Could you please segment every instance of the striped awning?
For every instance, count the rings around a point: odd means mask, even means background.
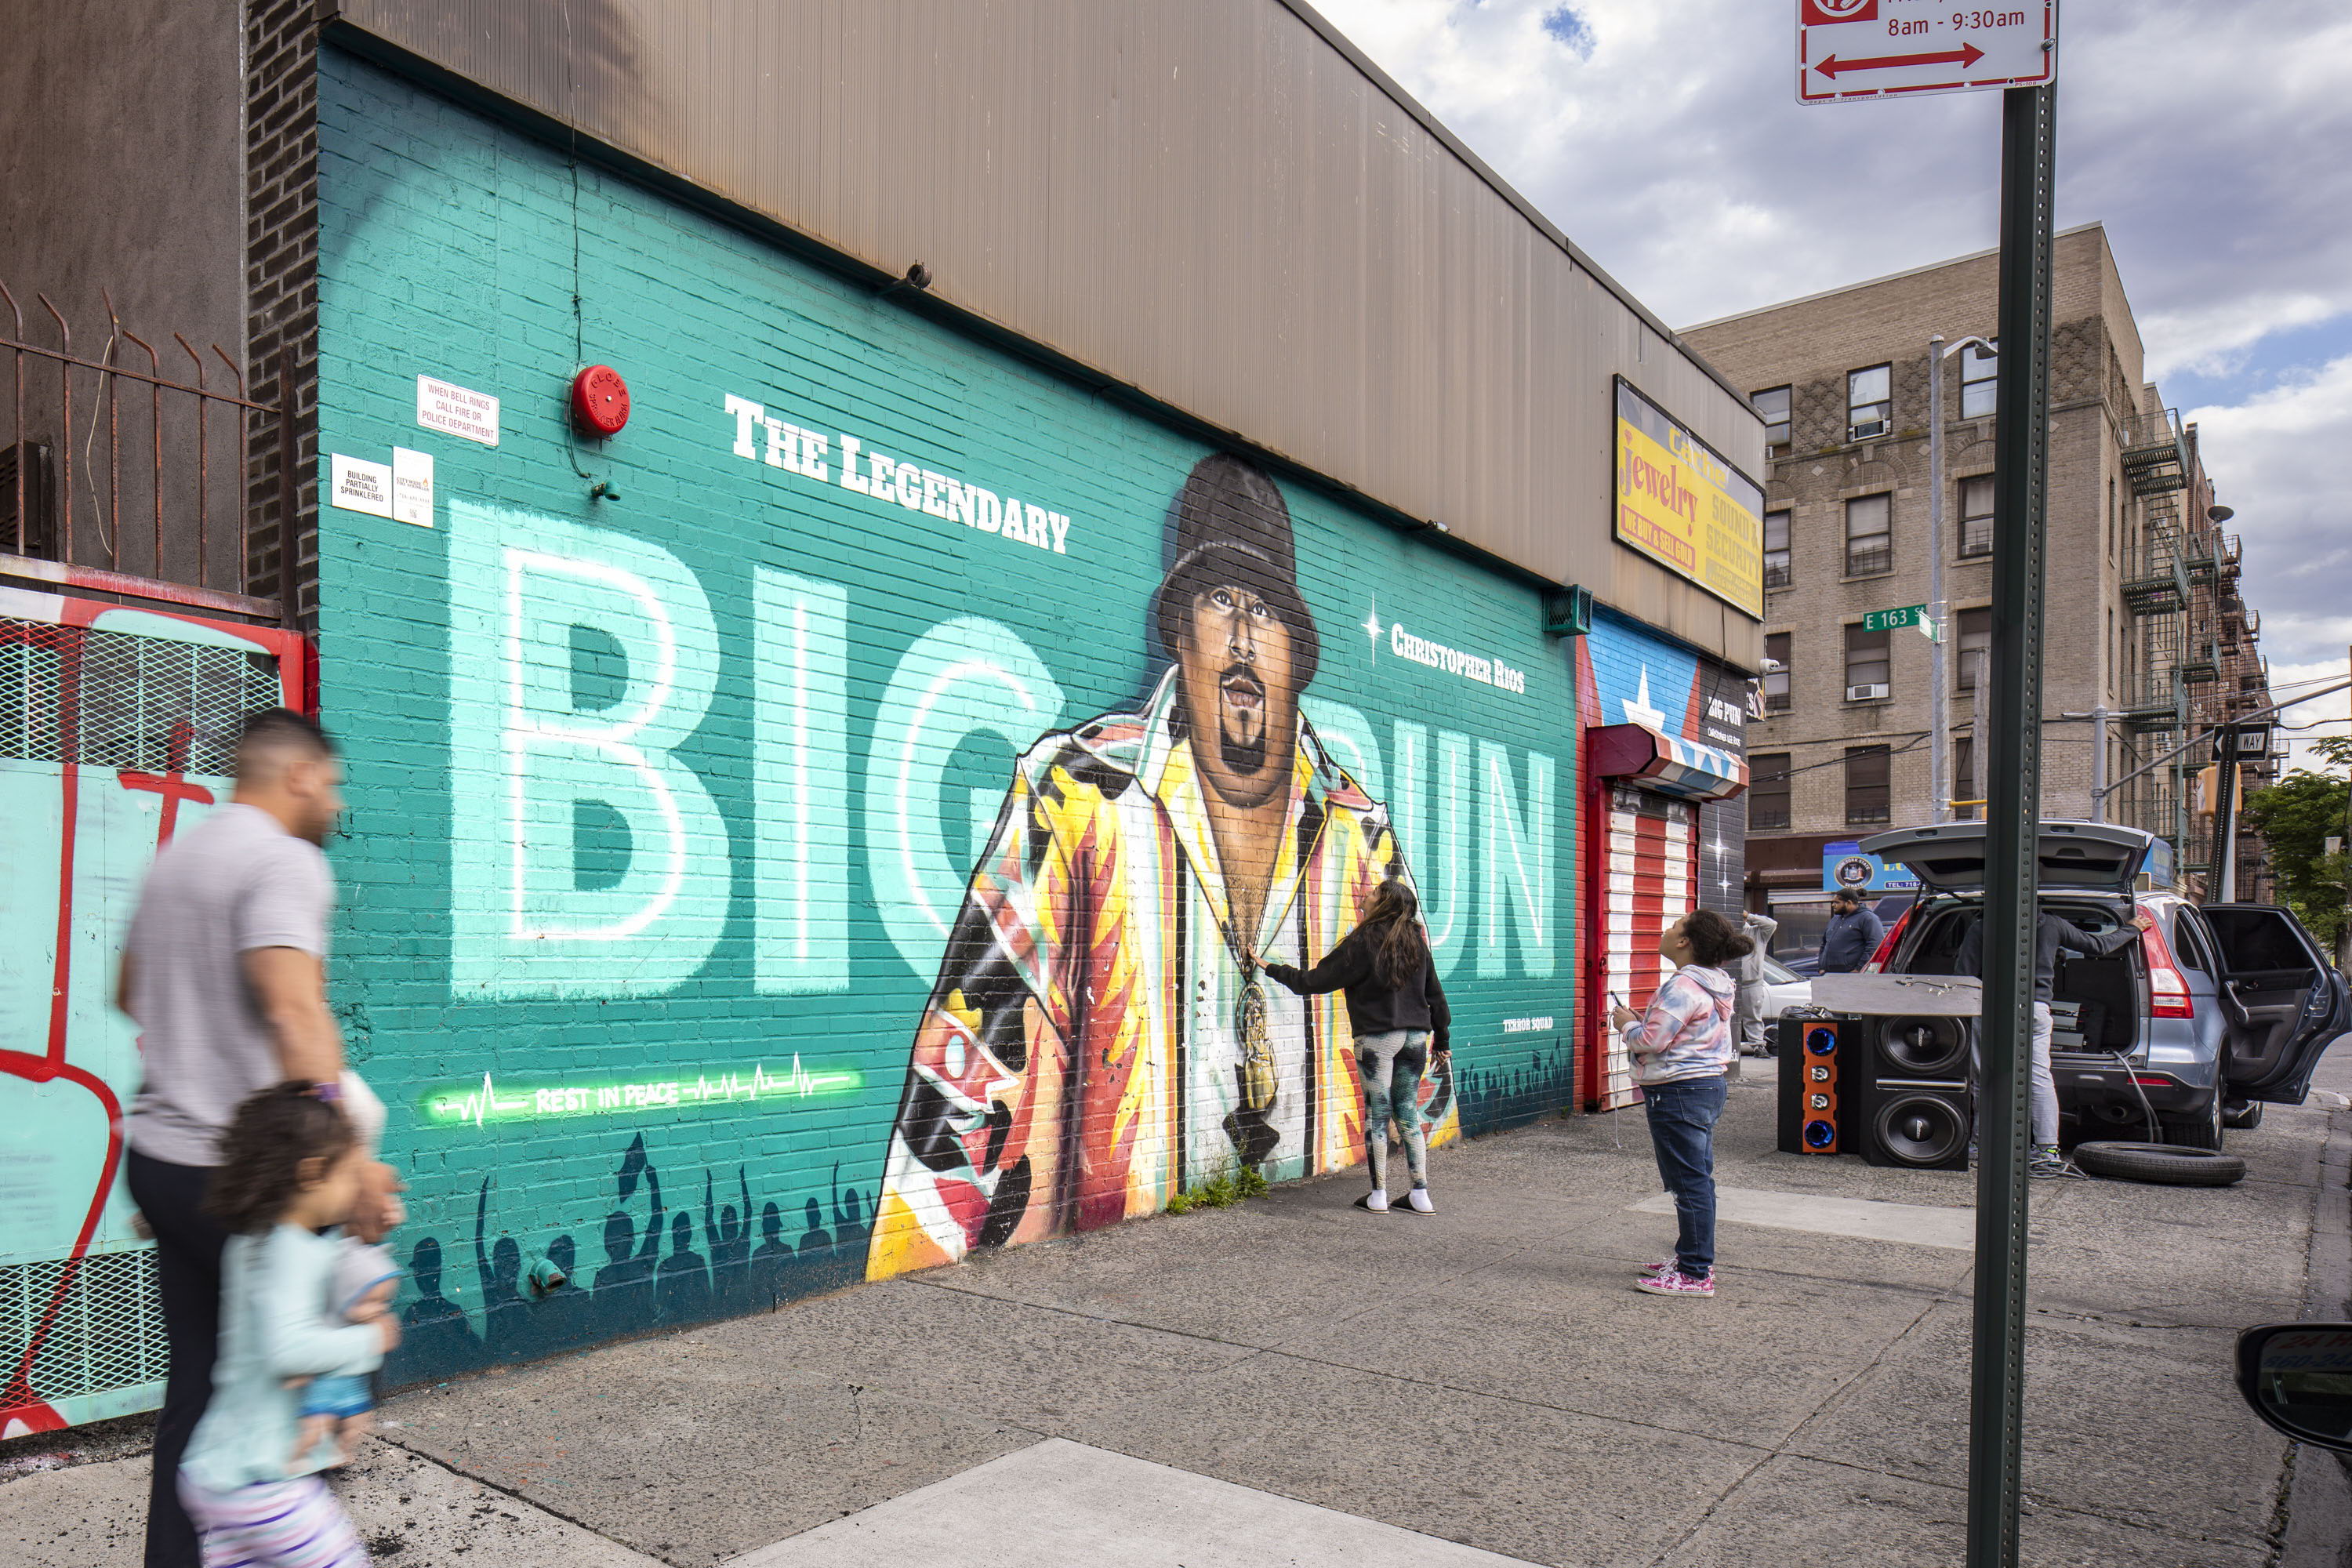
[[[1737,795],[1748,786],[1748,775],[1745,761],[1730,752],[1632,722],[1588,729],[1586,738],[1595,776],[1635,781],[1646,788],[1693,800],[1719,800]]]

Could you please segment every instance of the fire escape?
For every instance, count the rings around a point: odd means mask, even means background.
[[[2131,418],[2123,427],[2121,461],[2126,483],[2139,511],[2139,522],[2126,553],[2122,591],[2126,608],[2137,620],[2137,678],[2126,698],[2125,727],[2140,756],[2158,756],[2188,740],[2204,690],[2222,678],[2222,650],[2210,635],[2210,618],[2194,615],[2200,592],[2212,589],[2221,567],[2215,535],[2201,518],[2185,517],[2184,501],[2190,489],[2191,459],[2176,409],[2166,409]],[[2185,756],[2128,785],[2117,815],[2121,820],[2169,839],[2182,860],[2203,858],[2191,835],[2187,782],[2201,763]]]

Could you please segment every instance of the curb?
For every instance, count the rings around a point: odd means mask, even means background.
[[[2307,1320],[2341,1321],[2352,1315],[2352,1115],[2341,1095],[2329,1094],[2328,1135],[2321,1152],[2303,1316]],[[2352,1458],[2297,1444],[2290,1451],[2288,1480],[2282,1501],[2286,1514],[2276,1568],[2343,1568],[2352,1555]]]

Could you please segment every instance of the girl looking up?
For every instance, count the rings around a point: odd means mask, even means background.
[[[1674,1196],[1679,1223],[1675,1257],[1651,1267],[1635,1283],[1640,1291],[1673,1297],[1712,1298],[1716,1213],[1712,1133],[1727,1099],[1727,1073],[1738,1052],[1731,1025],[1738,985],[1727,967],[1751,950],[1753,942],[1720,913],[1700,909],[1672,922],[1661,936],[1658,952],[1676,967],[1638,1017],[1620,1002],[1611,1016],[1633,1059],[1635,1082],[1643,1088],[1655,1157],[1665,1187]]]

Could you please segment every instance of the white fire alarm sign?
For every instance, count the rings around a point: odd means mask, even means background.
[[[1811,103],[2040,86],[2055,80],[2058,0],[1798,0],[1799,100]]]

